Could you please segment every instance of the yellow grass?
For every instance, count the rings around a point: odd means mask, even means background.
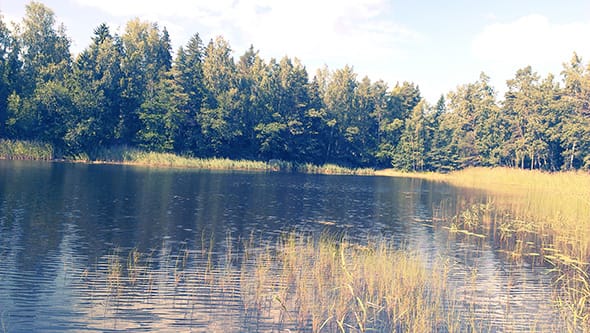
[[[296,326],[301,329],[310,324],[313,332],[323,331],[328,332],[405,331],[409,332],[458,331],[461,325],[445,284],[447,277],[441,266],[429,271],[417,256],[406,251],[394,249],[391,244],[382,241],[361,245],[326,237],[317,242],[311,238],[290,234],[283,238],[274,249],[252,256],[256,270],[247,273],[241,286],[246,295],[253,295],[250,304],[261,304],[271,301],[279,310],[279,316],[294,319]],[[260,289],[261,280],[264,285],[275,287]]]
[[[536,171],[528,171],[500,168],[494,169],[474,169],[466,170],[449,175],[449,183],[460,186],[485,189],[494,194],[493,199],[496,205],[508,209],[517,218],[533,224],[536,231],[541,232],[549,232],[553,235],[554,245],[565,255],[583,263],[588,263],[590,259],[590,174],[583,172],[548,173]]]
[[[447,174],[423,173],[402,173],[391,170],[380,170],[375,174],[402,177],[411,177],[443,182],[460,187],[479,189],[487,191],[495,206],[509,211],[513,218],[523,220],[532,225],[538,231],[549,231],[553,234],[567,254],[575,256],[578,260],[587,261],[590,257],[590,174],[582,171],[552,173],[505,168],[472,168]]]
[[[95,266],[101,270],[93,273],[92,268],[84,270],[80,280],[87,284],[97,314],[118,320],[119,329],[138,325],[132,318],[117,317],[121,307],[134,309],[143,307],[146,314],[175,312],[176,316],[194,319],[205,331],[220,332],[241,328],[246,332],[250,326],[267,331],[316,332],[472,332],[515,331],[515,326],[508,320],[499,323],[478,309],[477,300],[465,299],[465,291],[456,293],[452,284],[447,284],[450,272],[454,270],[453,261],[442,258],[428,267],[418,254],[394,247],[390,241],[382,239],[369,239],[361,243],[349,241],[345,238],[325,235],[318,239],[298,233],[289,233],[280,237],[276,243],[267,243],[251,238],[237,252],[232,247],[233,239],[227,238],[225,253],[212,253],[206,244],[199,250],[182,249],[177,254],[164,250],[145,255],[132,249],[126,257],[118,249],[100,260]],[[519,324],[519,329],[539,331],[537,324],[538,314],[531,314],[530,321]],[[477,289],[475,282],[477,269],[474,269],[465,285]],[[152,325],[164,328],[176,318],[172,316]],[[554,323],[552,327],[562,330],[564,323]],[[228,313],[236,321],[228,323]],[[196,309],[207,309],[205,314]]]
[[[399,177],[404,178],[410,178],[423,179],[435,181],[442,181],[446,179],[448,175],[446,174],[431,172],[410,172],[402,171],[394,169],[383,169],[374,171],[374,175],[379,176]]]
[[[453,219],[449,229],[456,232],[472,233],[484,224],[489,232],[497,232],[497,237],[510,255],[518,260],[527,255],[529,260],[540,258],[554,266],[556,286],[556,303],[564,312],[573,330],[580,327],[585,331],[590,331],[590,173],[581,171],[549,173],[547,172],[505,168],[472,168],[445,174],[419,173],[406,174],[390,170],[381,170],[377,174],[398,177],[412,177],[447,183],[459,187],[485,190],[488,194],[488,202],[464,207]]]
[[[262,161],[248,160],[234,160],[226,158],[199,158],[182,156],[169,153],[148,152],[137,149],[122,146],[108,149],[104,149],[97,154],[95,162],[99,163],[103,162],[120,164],[163,167],[186,168],[214,170],[235,170],[296,172],[312,174],[347,175],[370,175],[374,174],[374,170],[369,168],[348,168],[332,164],[316,165],[309,163],[300,164],[279,160]],[[85,159],[81,159],[82,162],[89,162]]]

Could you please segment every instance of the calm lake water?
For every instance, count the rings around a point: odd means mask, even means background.
[[[450,282],[457,294],[490,332],[508,323],[513,331],[530,331],[532,322],[537,327],[552,327],[551,283],[547,268],[507,262],[489,238],[457,237],[442,226],[444,218],[457,214],[465,203],[487,202],[482,192],[462,190],[426,181],[401,178],[203,171],[144,168],[139,167],[15,161],[0,161],[0,332],[62,331],[222,331],[229,332],[282,331],[268,318],[249,316],[242,303],[243,294],[205,288],[196,278],[178,283],[178,276],[171,273],[182,259],[183,269],[206,270],[208,260],[223,261],[240,240],[254,239],[261,244],[272,242],[282,233],[294,231],[315,235],[332,232],[361,242],[369,237],[389,239],[420,254],[427,265],[442,259],[451,263]],[[112,290],[113,263],[129,261],[131,249],[147,255],[153,272],[143,286],[116,293]],[[192,252],[208,252],[202,261]],[[228,276],[229,285],[240,276]]]

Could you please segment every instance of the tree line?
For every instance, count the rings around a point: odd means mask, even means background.
[[[473,166],[500,166],[552,170],[590,168],[590,67],[575,54],[563,67],[560,81],[550,74],[543,79],[530,66],[520,69],[509,81],[502,101],[483,72],[476,82],[461,85],[431,106],[422,98],[418,85],[410,82],[397,83],[392,89],[382,80],[373,82],[367,77],[360,79],[350,66],[335,70],[321,69],[311,77],[299,59],[287,57],[265,61],[252,46],[235,60],[229,43],[221,36],[204,43],[198,33],[173,54],[169,32],[155,23],[135,19],[128,22],[122,35],[113,34],[105,23],[96,27],[89,46],[73,57],[65,27],[57,24],[52,10],[37,2],[31,2],[22,21],[11,30],[0,14],[0,138],[49,142],[65,156],[83,153],[91,157],[101,148],[121,146],[200,157],[226,157],[236,159],[272,159],[319,164],[332,163],[353,167],[392,167],[404,170],[448,171]]]

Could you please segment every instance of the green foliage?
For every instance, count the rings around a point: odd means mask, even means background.
[[[562,111],[561,126],[561,133],[556,135],[561,142],[562,152],[561,156],[564,161],[562,169],[575,169],[579,168],[590,169],[590,143],[587,139],[590,134],[590,69],[583,65],[581,58],[574,54],[569,64],[565,64],[563,72],[565,86],[563,90],[563,95],[560,99],[560,107]]]
[[[150,92],[141,106],[141,113],[138,115],[142,125],[138,133],[139,146],[145,149],[158,152],[173,151],[175,142],[181,139],[179,131],[179,126],[184,115],[184,110],[187,99],[187,95],[183,93],[181,89],[172,78],[169,73],[167,77],[163,77],[153,91]]]
[[[11,37],[10,32],[4,22],[2,14],[0,12],[0,124],[5,124],[7,115],[6,111],[8,106],[8,97],[10,94],[10,81],[7,75],[9,71],[9,65],[8,60],[10,52],[11,43]],[[4,130],[4,126],[0,126],[0,136],[5,136],[6,134]]]
[[[498,150],[504,141],[503,136],[504,125],[502,117],[502,112],[495,102],[495,91],[489,84],[489,77],[482,73],[477,82],[458,87],[456,92],[449,93],[449,112],[442,121],[450,132],[451,138],[450,146],[455,150],[455,154],[449,154],[452,160],[461,168],[472,166],[487,166],[500,164],[499,154]]]
[[[72,152],[84,152],[93,153],[97,147],[114,144],[118,138],[119,124],[121,113],[122,90],[121,81],[123,75],[121,70],[122,52],[119,38],[111,35],[107,24],[101,24],[95,30],[91,45],[78,56],[73,67],[74,112],[69,119],[68,127],[65,137],[66,144]]]
[[[145,113],[150,113],[149,109],[144,108],[144,102],[155,95],[155,91],[166,73],[171,69],[170,40],[165,28],[162,32],[156,23],[145,22],[135,19],[128,22],[125,32],[121,38],[124,56],[121,61],[122,76],[121,113],[121,123],[119,137],[119,142],[125,144],[141,144],[145,138],[145,133],[140,133],[143,124],[141,118],[150,117]]]
[[[173,69],[174,81],[179,85],[181,90],[186,96],[186,111],[183,118],[178,123],[178,132],[182,139],[176,140],[175,144],[177,151],[199,153],[202,147],[206,145],[201,134],[201,127],[198,119],[201,112],[203,102],[206,95],[206,90],[204,84],[203,64],[204,52],[204,48],[203,43],[199,35],[195,34],[189,41],[185,48],[182,47],[178,50]]]
[[[228,42],[220,36],[215,39],[211,40],[205,51],[206,56],[203,61],[203,79],[205,88],[207,92],[204,98],[202,108],[198,115],[197,120],[201,127],[201,135],[206,146],[201,149],[200,154],[204,156],[222,156],[227,157],[231,156],[233,143],[238,142],[242,132],[242,124],[238,121],[239,97],[239,92],[236,85],[236,69],[234,61],[231,55],[231,49]]]
[[[425,101],[420,101],[413,109],[410,117],[405,120],[405,127],[393,157],[393,166],[400,170],[409,171],[424,171],[424,161],[426,137],[425,118]]]
[[[590,168],[590,109],[590,70],[576,54],[564,66],[560,83],[552,75],[542,78],[529,66],[517,71],[501,101],[484,73],[475,82],[462,85],[432,106],[423,99],[416,84],[408,82],[397,83],[391,90],[382,80],[373,82],[366,77],[359,80],[351,65],[337,70],[321,69],[310,78],[305,67],[298,59],[286,57],[264,61],[252,45],[236,62],[229,42],[218,36],[205,45],[197,33],[172,58],[170,35],[154,23],[136,19],[129,21],[122,36],[112,35],[105,23],[97,27],[89,45],[72,62],[64,26],[57,24],[53,12],[39,2],[31,2],[19,27],[11,32],[0,15],[0,138],[49,142],[61,154],[94,158],[102,148],[119,146],[191,156],[257,160],[283,160],[303,165],[338,164],[353,168],[372,167],[420,171],[447,171],[473,166],[505,166],[549,170]]]
[[[6,119],[7,130],[6,137],[14,137],[22,139],[37,140],[50,142],[57,146],[62,146],[63,138],[65,131],[64,122],[72,104],[70,91],[68,87],[68,78],[71,68],[71,59],[69,51],[70,42],[65,33],[65,29],[63,25],[56,27],[54,13],[48,8],[37,2],[32,2],[27,5],[21,28],[13,32],[12,42],[6,42],[12,54],[6,56],[9,78],[14,81],[8,83],[8,88],[12,90],[9,95],[6,112],[2,117]]]

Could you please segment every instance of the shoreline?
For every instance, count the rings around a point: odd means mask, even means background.
[[[0,139],[0,160],[23,160],[74,163],[116,165],[203,170],[249,171],[254,172],[280,172],[309,174],[375,176],[419,179],[431,181],[444,182],[460,187],[502,190],[500,191],[512,190],[523,187],[539,187],[539,183],[544,183],[553,178],[572,176],[585,178],[590,175],[587,171],[578,170],[553,172],[505,167],[473,167],[446,173],[428,171],[424,172],[414,171],[409,172],[390,168],[383,169],[363,168],[351,168],[328,163],[321,165],[309,163],[301,163],[272,159],[268,161],[250,160],[237,160],[216,157],[206,158],[184,156],[171,153],[150,152],[125,146],[117,146],[109,148],[100,149],[92,159],[85,153],[78,155],[57,157],[53,148],[50,144],[32,141]]]
[[[85,154],[56,158],[52,147],[48,144],[26,141],[0,140],[0,160],[39,161],[65,163],[120,165],[147,167],[205,170],[247,171],[256,172],[276,172],[331,175],[375,175],[375,170],[370,168],[348,168],[333,164],[316,165],[311,163],[301,163],[278,160],[261,161],[253,160],[235,160],[227,158],[207,158],[191,157],[167,153],[150,152],[128,147],[117,147],[100,150],[93,159]]]

